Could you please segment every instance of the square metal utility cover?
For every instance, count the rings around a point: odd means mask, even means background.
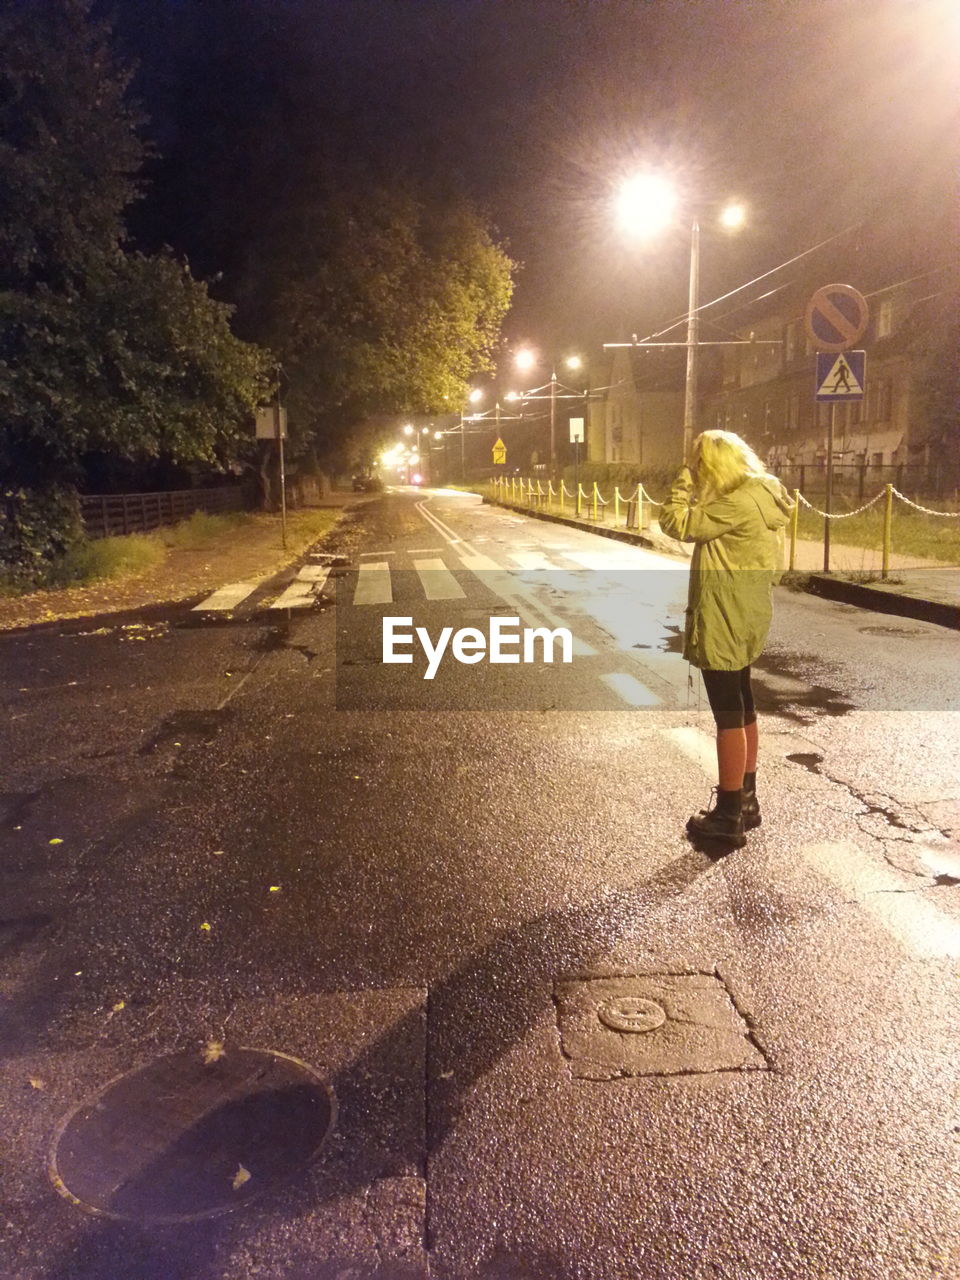
[[[622,1077],[768,1069],[769,1063],[721,977],[714,972],[620,976],[557,982],[554,990],[562,1047],[575,1078],[602,1080]]]

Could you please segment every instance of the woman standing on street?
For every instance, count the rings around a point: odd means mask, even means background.
[[[695,544],[691,563],[685,625],[683,656],[701,671],[716,726],[719,783],[716,806],[691,817],[686,825],[690,835],[742,848],[747,830],[760,825],[761,816],[756,794],[757,724],[751,686],[751,666],[765,646],[772,615],[772,587],[783,568],[783,531],[794,506],[782,484],[770,474],[748,444],[734,433],[717,430],[703,432],[693,443],[691,465],[681,467],[660,516],[660,527],[667,536]]]

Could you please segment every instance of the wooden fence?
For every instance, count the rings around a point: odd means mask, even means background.
[[[86,534],[90,538],[97,538],[147,532],[162,526],[174,524],[198,511],[214,514],[243,508],[242,489],[231,487],[166,492],[102,495],[80,495],[81,511]]]

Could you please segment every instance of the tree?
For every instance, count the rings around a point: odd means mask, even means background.
[[[207,288],[171,257],[117,254],[92,268],[81,285],[57,292],[41,285],[28,293],[11,291],[0,294],[0,480],[40,487],[47,483],[78,483],[83,453],[101,451],[132,459],[166,456],[174,461],[222,467],[247,450],[249,415],[268,395],[270,361],[264,352],[235,338],[229,328],[230,307],[209,299]]]
[[[125,98],[132,73],[118,67],[110,48],[110,28],[91,19],[91,0],[35,0],[10,5],[0,16],[0,288],[24,288],[40,282],[55,288],[84,277],[93,259],[116,250],[123,237],[123,213],[138,192],[137,176],[146,151],[136,131],[143,118]]]
[[[264,267],[268,296],[261,296],[263,312],[271,318],[266,340],[281,356],[290,387],[291,416],[310,445],[328,453],[342,443],[354,424],[376,413],[441,412],[464,402],[469,376],[492,367],[492,353],[512,292],[512,263],[476,210],[463,200],[427,207],[407,188],[339,174],[316,199],[299,210],[296,222],[273,239],[284,246],[284,259]]]
[[[211,300],[205,287],[168,254],[148,257],[125,249],[124,214],[137,189],[137,172],[145,153],[135,131],[140,117],[126,99],[129,76],[112,55],[109,27],[92,19],[90,0],[34,0],[9,7],[0,20],[0,443],[0,484],[8,499],[8,519],[31,529],[30,547],[60,548],[79,532],[69,488],[81,482],[83,455],[97,450],[130,459],[159,457],[220,467],[253,450],[246,442],[251,410],[268,392],[268,354],[238,340],[230,331],[231,308]],[[33,532],[53,511],[64,523],[46,540]],[[47,495],[34,503],[41,516],[30,516],[31,492]],[[45,500],[62,488],[63,500]]]

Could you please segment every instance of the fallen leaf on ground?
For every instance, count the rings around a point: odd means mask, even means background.
[[[210,932],[212,928],[211,924],[207,922],[203,922],[200,926],[201,931]]]
[[[237,1190],[250,1180],[252,1176],[244,1166],[240,1165],[236,1174],[233,1179],[232,1184],[234,1190]]]
[[[45,1082],[41,1079],[36,1077],[30,1077],[29,1082],[32,1087],[37,1090],[44,1090],[46,1086]]]
[[[209,1040],[203,1050],[203,1060],[204,1064],[209,1065],[219,1060],[225,1056],[225,1050],[223,1042]]]
[[[280,891],[280,886],[276,885],[270,885],[269,888],[269,892],[274,893]]]
[[[125,1002],[121,1000],[113,1005],[112,1012],[119,1012],[125,1008]]]
[[[213,856],[222,856],[225,850],[219,849],[214,851],[213,852]]]
[[[58,845],[64,843],[63,839],[59,838],[53,838],[49,840],[49,845]]]

